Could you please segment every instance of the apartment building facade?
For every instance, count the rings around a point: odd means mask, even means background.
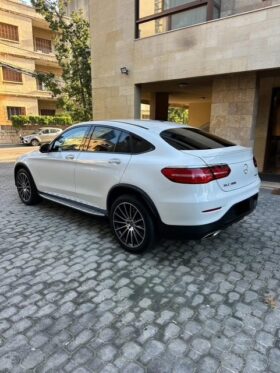
[[[201,128],[208,127],[211,132],[240,144],[253,147],[261,171],[270,174],[280,174],[280,0],[114,0],[107,2],[92,0],[90,8],[93,66],[93,91],[94,119],[132,118],[141,116],[141,104],[145,106],[145,118],[149,107],[149,118],[154,119],[167,120],[168,106],[185,107],[189,109],[189,124]]]
[[[46,21],[30,6],[18,0],[1,0],[0,5],[0,125],[7,125],[11,124],[10,119],[12,115],[26,114],[27,115],[54,115],[57,113],[56,102],[52,95],[36,77],[36,73],[53,73],[59,76],[61,72],[54,53],[53,44],[53,40],[54,36],[49,29]]]

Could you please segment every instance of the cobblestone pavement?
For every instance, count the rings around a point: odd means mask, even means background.
[[[240,372],[280,372],[280,316],[279,301],[280,231],[279,227],[280,207],[280,197],[268,191],[262,191],[258,209],[254,214],[223,232],[216,238],[197,242],[161,241],[155,249],[141,256],[130,255],[121,250],[112,238],[106,221],[46,202],[34,207],[25,207],[18,199],[12,180],[12,166],[1,164],[0,169],[0,192],[1,200],[0,223],[0,372],[101,372],[150,373],[177,372],[217,372],[221,373]]]

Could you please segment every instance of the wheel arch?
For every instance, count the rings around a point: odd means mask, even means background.
[[[26,170],[30,175],[32,178],[34,183],[34,179],[28,167],[25,163],[21,162],[20,162],[16,164],[14,168],[14,179],[15,181],[17,171],[22,168]]]
[[[138,197],[143,201],[155,218],[161,220],[159,214],[155,205],[151,198],[149,197],[147,193],[142,190],[141,188],[128,184],[118,184],[110,189],[109,193],[108,193],[106,205],[108,214],[110,213],[110,209],[115,199],[124,194],[131,194]]]

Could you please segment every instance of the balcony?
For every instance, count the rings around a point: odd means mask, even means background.
[[[207,22],[202,24],[186,27],[141,39],[136,39],[133,56],[134,84],[156,81],[171,80],[242,72],[267,69],[279,68],[280,52],[280,5],[269,7]]]

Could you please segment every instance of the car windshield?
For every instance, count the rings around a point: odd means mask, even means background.
[[[194,128],[185,128],[179,127],[174,129],[174,128],[163,131],[160,135],[167,143],[176,149],[181,150],[193,150],[214,149],[232,146],[236,145],[226,140],[212,134],[206,133],[198,129]]]

